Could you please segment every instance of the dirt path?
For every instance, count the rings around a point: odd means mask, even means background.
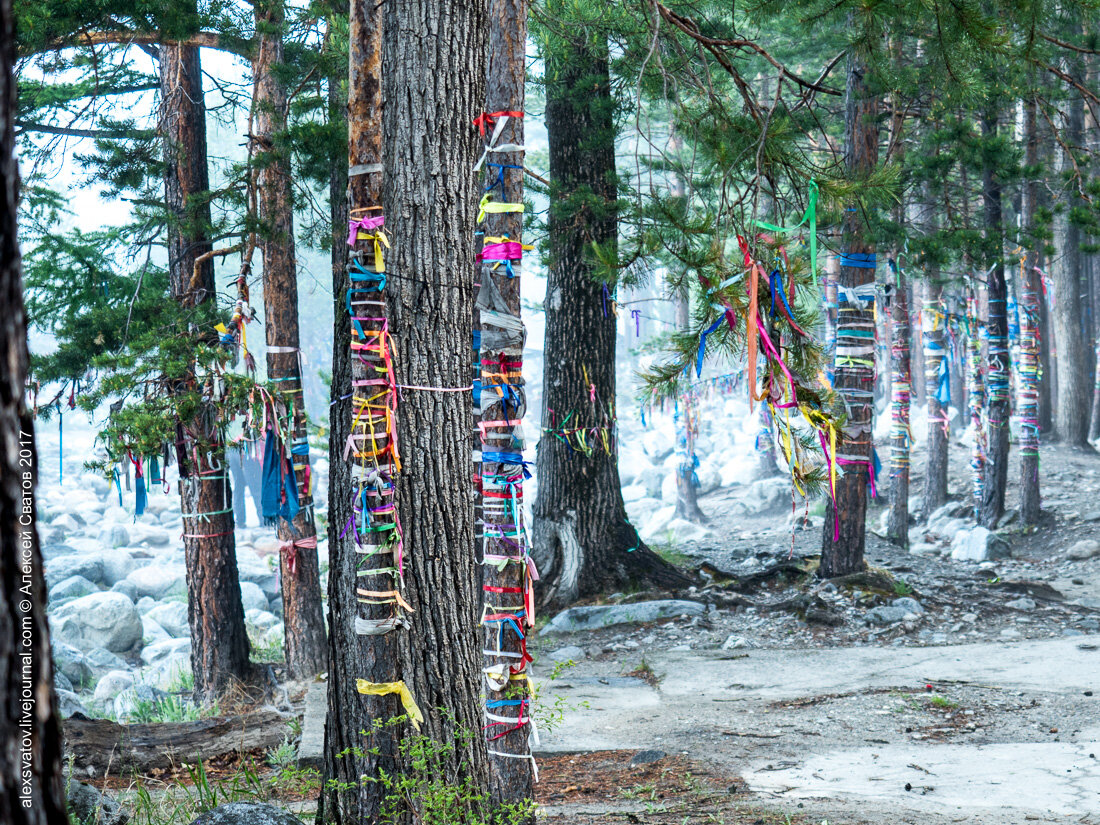
[[[844,817],[830,821],[900,822],[971,821],[994,823],[1084,821],[1079,817],[1100,812],[1100,697],[1100,636],[938,647],[656,652],[647,661],[653,672],[649,679],[622,676],[617,662],[585,661],[544,686],[547,697],[572,707],[559,728],[542,736],[543,751],[657,749],[714,765],[739,776],[760,800]]]

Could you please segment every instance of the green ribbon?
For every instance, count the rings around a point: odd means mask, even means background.
[[[795,225],[783,227],[775,225],[762,221],[756,221],[756,227],[775,233],[784,233],[796,231],[808,222],[810,237],[810,246],[811,268],[815,290],[818,286],[818,282],[816,266],[817,254],[816,209],[819,194],[819,190],[815,180],[810,179],[807,190],[807,207],[800,221]]]

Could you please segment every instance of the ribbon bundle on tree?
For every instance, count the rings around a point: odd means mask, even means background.
[[[356,632],[362,635],[380,635],[408,625],[404,613],[410,609],[402,595],[403,571],[403,544],[393,498],[395,491],[394,478],[400,470],[400,457],[396,437],[397,388],[391,358],[385,294],[386,281],[385,250],[390,244],[384,230],[384,218],[376,207],[351,211],[348,242],[353,249],[348,266],[349,283],[344,302],[351,324],[351,424],[341,457],[350,464],[351,492],[350,516],[341,529],[341,538],[349,533],[355,538],[357,556],[356,597],[363,609],[354,621]],[[367,694],[395,693],[402,698],[411,719],[415,724],[420,714],[403,682],[377,683],[360,680],[358,691]]]
[[[986,397],[985,383],[982,366],[981,344],[978,331],[976,300],[972,293],[967,297],[967,317],[971,332],[967,339],[968,368],[967,372],[968,406],[974,438],[971,453],[971,463],[972,493],[975,518],[979,517],[983,495],[986,454],[986,443],[983,413]]]
[[[479,332],[475,335],[477,375],[474,400],[479,445],[475,456],[481,523],[479,537],[485,573],[483,580],[484,602],[481,621],[484,630],[485,734],[492,758],[530,760],[532,774],[537,776],[529,745],[538,738],[532,717],[532,693],[526,669],[531,657],[527,651],[527,635],[534,626],[533,581],[538,577],[530,554],[524,512],[523,483],[530,475],[524,455],[522,424],[526,403],[522,366],[525,331],[520,315],[520,278],[523,253],[532,248],[522,243],[523,212],[522,111],[485,112],[473,121],[487,143],[475,170],[486,169],[484,192],[477,217],[482,245],[478,255],[480,288],[476,304],[479,316]],[[596,448],[605,437],[588,440],[588,428],[578,427],[556,435],[583,450]],[[565,431],[569,416],[555,428]]]

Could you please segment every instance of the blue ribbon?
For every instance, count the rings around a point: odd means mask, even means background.
[[[705,349],[707,336],[716,331],[725,319],[724,316],[720,316],[716,321],[701,334],[697,353],[696,364],[696,370],[697,378],[701,376],[701,372]]]

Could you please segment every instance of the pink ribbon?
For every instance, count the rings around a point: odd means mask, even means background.
[[[317,536],[312,536],[295,540],[288,540],[281,543],[279,547],[280,553],[286,555],[288,572],[293,576],[296,572],[296,557],[298,548],[305,549],[315,549],[317,546]]]
[[[349,219],[349,233],[347,242],[348,246],[354,246],[357,239],[357,234],[359,230],[370,231],[374,230],[384,225],[385,216],[365,216],[358,219]]]
[[[491,261],[518,260],[522,259],[522,243],[515,241],[506,241],[508,242],[494,243],[485,245],[477,257],[478,261],[490,260]]]

